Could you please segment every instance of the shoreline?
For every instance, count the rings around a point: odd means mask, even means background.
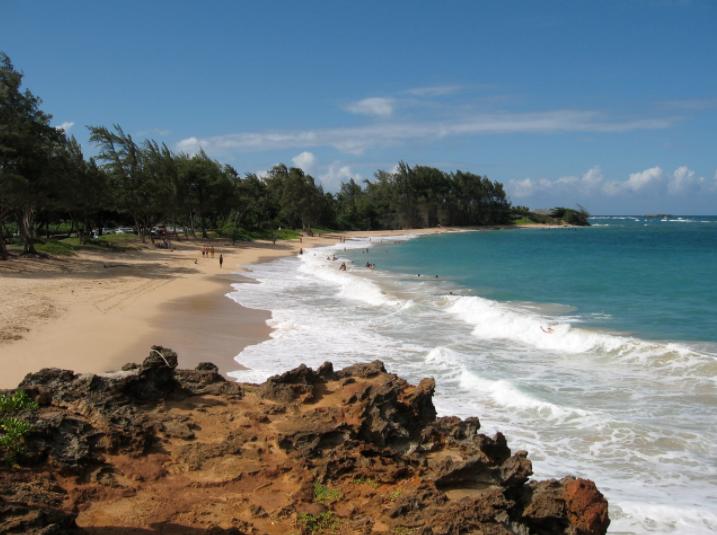
[[[72,369],[82,373],[100,373],[116,370],[129,361],[140,361],[153,343],[176,349],[182,367],[192,367],[202,360],[212,360],[224,373],[242,368],[233,358],[245,347],[268,339],[272,329],[266,324],[270,311],[246,308],[226,297],[235,282],[251,282],[245,266],[299,253],[299,249],[335,244],[338,238],[416,234],[437,234],[459,229],[434,228],[390,231],[351,231],[279,242],[275,245],[264,241],[236,244],[215,241],[215,258],[202,258],[200,240],[176,242],[172,251],[144,247],[124,252],[84,252],[72,257],[56,257],[46,261],[22,257],[0,265],[0,290],[11,298],[0,304],[0,388],[14,388],[26,374],[45,368]],[[224,269],[218,269],[219,253],[224,255]]]
[[[71,369],[86,373],[98,373],[116,370],[129,361],[142,359],[151,345],[160,344],[177,350],[181,367],[192,367],[202,361],[211,360],[219,366],[221,374],[242,368],[235,358],[244,348],[268,339],[272,330],[266,323],[271,311],[246,308],[226,297],[235,282],[252,283],[245,266],[297,254],[299,250],[334,244],[341,238],[439,234],[455,232],[498,230],[504,228],[556,228],[546,225],[500,227],[439,227],[424,229],[332,232],[324,235],[276,243],[261,241],[232,245],[227,241],[215,241],[215,258],[201,257],[202,240],[177,241],[172,251],[144,247],[124,252],[84,252],[72,257],[56,257],[49,260],[16,259],[0,264],[0,290],[13,298],[0,305],[0,388],[14,388],[27,373],[50,367]],[[218,259],[220,252],[225,256],[224,268],[219,270]]]

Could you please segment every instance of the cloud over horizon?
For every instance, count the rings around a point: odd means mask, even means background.
[[[211,153],[224,153],[234,151],[257,151],[277,149],[330,147],[351,154],[361,154],[370,148],[391,146],[410,141],[430,141],[448,137],[487,134],[582,132],[587,133],[612,133],[667,128],[675,122],[675,118],[654,118],[614,119],[596,111],[584,110],[553,110],[541,112],[481,114],[449,121],[430,120],[422,121],[387,121],[368,125],[337,128],[255,132],[244,132],[200,138],[193,136],[182,139],[177,144],[177,149],[188,152],[195,152],[202,148]]]
[[[554,179],[546,178],[535,179],[531,178],[516,179],[507,181],[506,188],[509,194],[516,200],[536,198],[546,195],[570,195],[578,201],[586,199],[595,199],[601,197],[606,200],[618,197],[645,197],[645,192],[650,191],[653,197],[657,194],[675,197],[690,194],[711,194],[717,192],[717,170],[712,180],[705,179],[687,166],[683,165],[675,169],[672,174],[668,174],[659,166],[655,166],[631,173],[623,180],[607,180],[599,166],[594,166],[579,176],[565,176]]]

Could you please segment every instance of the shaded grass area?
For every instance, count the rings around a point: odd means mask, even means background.
[[[132,233],[123,234],[106,234],[96,239],[91,239],[82,245],[78,237],[44,240],[39,238],[35,243],[35,248],[39,253],[54,256],[72,256],[81,251],[104,251],[121,252],[143,246],[138,236]],[[276,241],[298,240],[302,231],[294,229],[264,229],[248,230],[240,228],[224,228],[219,230],[211,230],[207,232],[208,240],[223,239],[230,239],[235,241],[278,240]],[[20,254],[23,246],[18,242],[10,242],[7,249],[14,254]],[[332,228],[314,229],[315,234],[321,234],[335,232]],[[179,242],[184,241],[184,236],[178,238]],[[174,237],[170,234],[169,239],[174,241]],[[198,236],[192,240],[202,239]]]
[[[35,248],[39,253],[46,254],[53,256],[71,256],[80,251],[124,251],[134,248],[139,242],[137,236],[130,234],[111,234],[102,236],[97,239],[89,240],[85,244],[81,244],[79,238],[73,237],[61,239],[39,240],[35,243]],[[8,247],[11,252],[20,253],[23,248],[18,244],[12,244]]]
[[[528,217],[523,216],[518,219],[514,220],[512,223],[516,225],[526,225],[535,223],[536,222]]]
[[[225,227],[216,232],[208,232],[209,238],[218,236],[238,241],[271,240],[289,240],[298,239],[301,235],[300,231],[292,229],[261,229],[249,230],[241,228]]]

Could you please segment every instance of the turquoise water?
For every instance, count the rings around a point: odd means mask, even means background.
[[[434,401],[439,415],[479,416],[483,433],[504,432],[512,449],[528,449],[536,478],[558,478],[571,474],[595,480],[610,502],[611,534],[717,534],[717,276],[717,217],[694,217],[666,220],[627,217],[594,219],[594,227],[579,229],[478,231],[416,238],[353,239],[330,247],[307,250],[303,255],[253,266],[251,275],[259,284],[237,284],[229,296],[243,305],[271,311],[271,339],[244,349],[235,359],[246,368],[230,373],[239,380],[257,382],[302,362],[314,367],[331,360],[336,368],[380,358],[389,370],[415,382],[428,375],[437,381]],[[377,269],[366,269],[366,262],[376,263]],[[343,261],[349,270],[338,270]]]
[[[586,326],[631,334],[648,339],[717,342],[717,217],[694,216],[664,221],[653,218],[619,216],[593,219],[593,228],[508,230],[429,236],[389,247],[373,247],[369,259],[383,269],[404,273],[418,273],[430,277],[436,274],[483,297],[500,301],[526,301],[566,305],[565,312],[577,316]]]

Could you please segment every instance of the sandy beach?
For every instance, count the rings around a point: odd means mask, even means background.
[[[245,347],[269,337],[268,312],[244,308],[225,296],[235,282],[251,282],[250,273],[241,275],[247,265],[297,253],[300,249],[336,243],[339,233],[320,237],[305,237],[301,240],[244,243],[214,242],[215,258],[204,258],[201,254],[202,241],[177,241],[173,251],[145,247],[119,252],[84,252],[75,256],[46,259],[16,258],[0,264],[0,293],[4,298],[0,306],[0,388],[13,388],[27,373],[47,367],[58,367],[83,372],[104,372],[118,369],[125,363],[143,359],[151,345],[158,344],[173,348],[179,355],[181,367],[189,368],[202,361],[214,361],[223,373],[241,367],[232,359]],[[346,232],[340,236],[382,236],[404,234],[429,234],[447,232],[455,229],[438,228],[398,231]],[[217,260],[220,252],[225,256],[222,270]]]

